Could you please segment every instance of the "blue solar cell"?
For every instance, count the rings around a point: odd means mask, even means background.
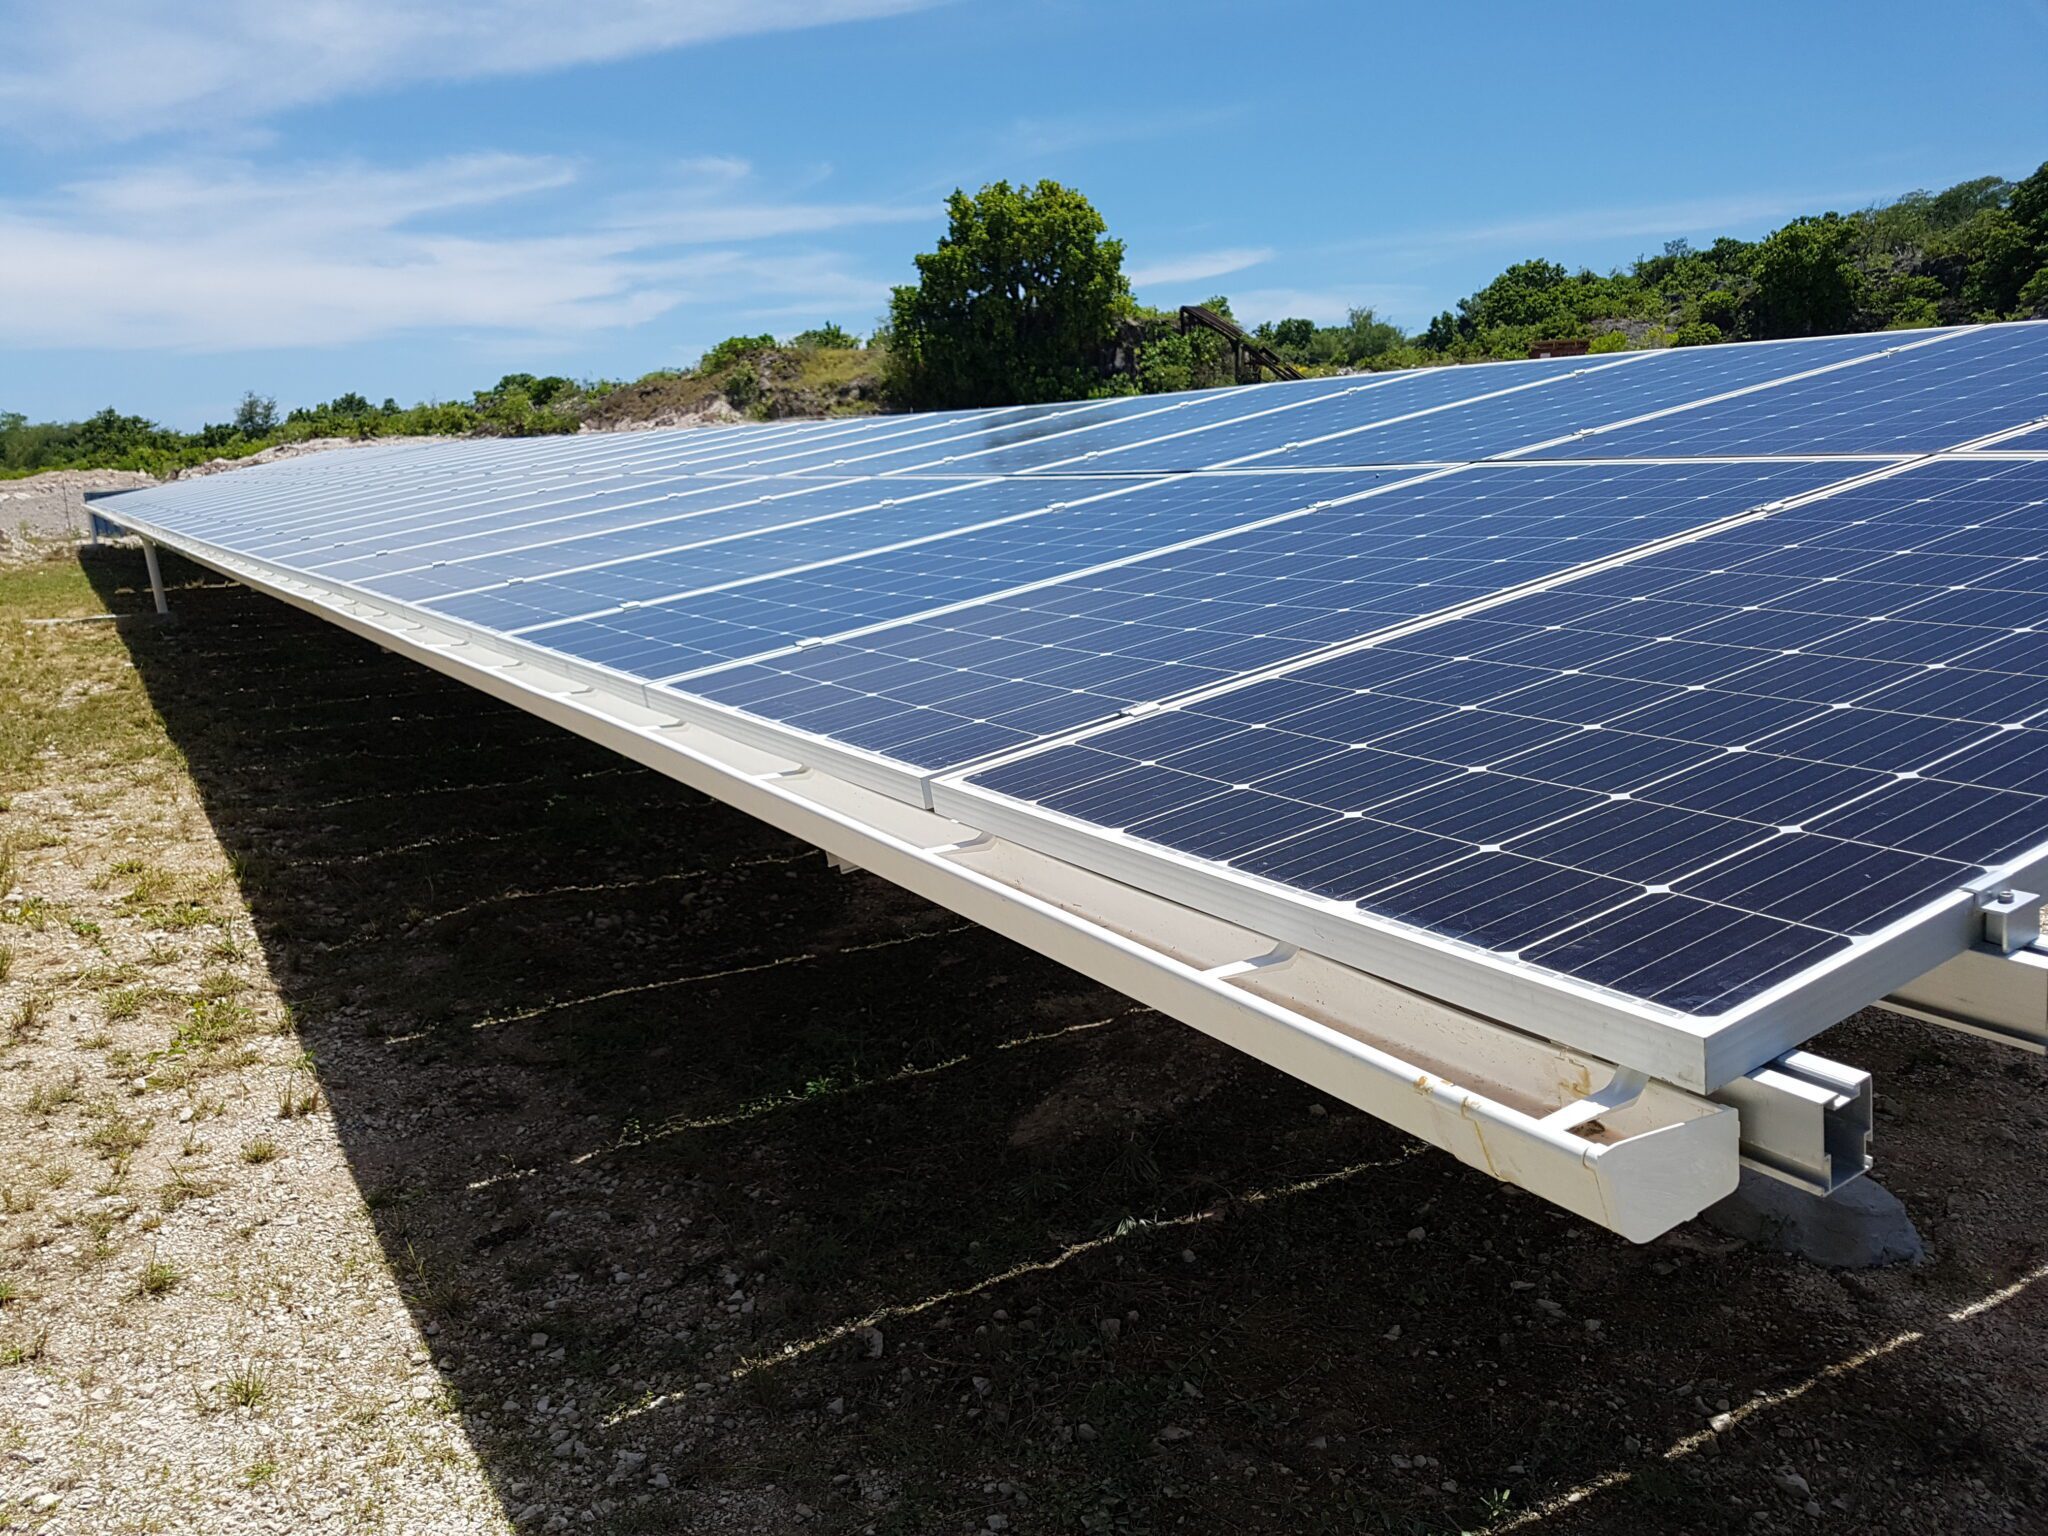
[[[703,592],[698,553],[646,562],[633,579],[652,596],[638,609],[607,606],[629,566],[606,573],[601,592],[591,583],[530,583],[499,594],[452,600],[446,610],[473,621],[484,602],[494,605],[492,623],[519,630],[552,649],[651,677],[667,677],[821,636],[881,623],[1235,528],[1372,486],[1387,477],[1367,474],[1347,477],[1218,477],[1201,480],[1008,480],[970,494],[988,498],[989,516],[1008,515],[1010,521],[934,537],[914,546],[826,561]],[[510,624],[497,605],[531,600],[538,587],[540,600],[559,610],[580,603],[575,619],[550,622],[552,614]],[[747,538],[724,547],[735,552],[759,541]]]
[[[1692,457],[1735,454],[1922,453],[1951,448],[2038,417],[2048,410],[2048,323],[2035,322],[1956,333],[1843,369],[1584,438],[1543,451],[1541,456]]]
[[[937,771],[1009,747],[1023,728],[1009,706],[1021,699],[1035,735],[1073,728],[1137,703],[1193,691],[1463,601],[1480,598],[1836,480],[1839,465],[1486,467],[1416,482],[1266,527],[961,609],[692,680],[687,686],[703,697]],[[1449,663],[1438,669],[1438,688],[1470,689],[1477,674]],[[1337,490],[1329,475],[1296,480],[1300,496]],[[930,739],[942,733],[953,758],[937,756]]]
[[[1563,586],[1189,703],[970,775],[970,784],[1032,801],[1062,773],[1086,780],[1086,807],[1065,814],[1200,858],[1676,1008],[1718,1014],[2048,842],[2048,593],[2035,578],[2048,560],[2048,461],[1939,459],[1571,580]],[[1186,826],[1219,822],[1240,781],[1264,797],[1250,831],[1279,830],[1269,841],[1181,839]],[[1959,529],[2007,533],[2003,561],[1944,554]],[[1278,773],[1239,779],[1263,736],[1284,742]],[[1144,761],[1176,770],[1169,781],[1131,776]]]
[[[1560,436],[1865,356],[1878,349],[1870,337],[1836,337],[1759,347],[1678,349],[1622,356],[1621,360],[1578,358],[1571,370],[1552,373],[1541,385],[1482,396],[1404,420],[1388,420],[1394,413],[1366,417],[1386,424],[1351,428],[1313,442],[1290,428],[1287,442],[1275,445],[1273,432],[1238,431],[1231,440],[1240,459],[1211,460],[1283,467],[1320,467],[1390,462],[1461,461],[1514,453]],[[1553,457],[1581,456],[1571,444],[1550,450]]]
[[[1044,472],[1056,468],[1125,473],[1191,470],[1247,459],[1261,463],[1260,452],[1285,444],[1314,442],[1336,432],[1357,433],[1361,427],[1426,413],[1421,420],[1434,421],[1440,413],[1481,409],[1480,401],[1496,409],[1557,386],[1589,367],[1602,372],[1640,362],[1640,358],[1547,360],[1449,367],[1329,380],[1264,389],[1249,397],[1240,394],[1231,409],[1152,416],[1103,430],[1073,433],[1063,444],[1072,458],[1013,455],[981,461],[982,467]]]
[[[710,498],[694,495],[619,508],[605,515],[603,531],[582,534],[552,526],[528,531],[531,543],[462,559],[432,563],[410,553],[407,566],[382,575],[354,561],[346,568],[318,567],[324,576],[346,577],[380,593],[413,601],[450,602],[459,594],[487,595],[511,582],[547,581],[551,588],[603,586],[608,573],[623,578],[626,596],[676,591],[651,572],[687,568],[697,585],[734,573],[774,569],[917,537],[1044,505],[1049,493],[989,481],[897,486],[864,479],[852,481],[758,481]],[[601,606],[594,600],[571,612]]]
[[[860,460],[863,471],[897,474],[932,472],[984,474],[1023,472],[1061,465],[1066,472],[1094,473],[1094,461],[1117,447],[1265,411],[1294,410],[1326,397],[1347,395],[1363,386],[1354,379],[1324,379],[1248,388],[1234,388],[1118,399],[1084,417],[1061,417],[996,431],[948,445],[943,453],[924,453],[905,448]]]

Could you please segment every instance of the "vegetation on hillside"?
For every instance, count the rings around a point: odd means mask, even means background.
[[[1026,186],[1001,182],[948,199],[948,229],[934,250],[914,258],[918,281],[894,289],[886,325],[865,341],[833,322],[780,341],[770,334],[730,336],[689,368],[656,370],[631,383],[511,373],[465,402],[374,405],[357,393],[279,415],[274,401],[251,392],[230,421],[182,433],[109,408],[82,422],[40,423],[0,410],[0,478],[54,468],[116,467],[166,474],[196,463],[310,438],[435,434],[534,435],[655,420],[733,416],[757,419],[1017,403],[1108,394],[1169,392],[1239,382],[1230,344],[1207,330],[1182,336],[1175,312],[1137,304],[1122,269],[1123,247],[1083,195],[1052,181]],[[1264,321],[1253,334],[1305,373],[1377,370],[1521,357],[1539,340],[1583,340],[1593,352],[2048,316],[2048,164],[2020,182],[1983,177],[1935,193],[1919,191],[1861,211],[1798,217],[1755,242],[1721,237],[1702,250],[1681,240],[1606,274],[1538,258],[1516,263],[1412,335],[1363,307],[1331,326],[1298,317]],[[1230,315],[1227,297],[1211,296],[1206,307]]]

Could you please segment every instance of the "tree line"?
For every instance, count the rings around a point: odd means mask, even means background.
[[[1540,258],[1518,262],[1413,335],[1362,307],[1334,326],[1289,317],[1259,324],[1252,333],[1305,373],[1401,368],[1524,357],[1539,340],[1582,340],[1593,353],[2048,316],[2048,164],[2022,181],[1981,177],[1938,192],[1917,191],[1866,210],[1798,217],[1756,241],[1721,237],[1703,250],[1681,240],[1605,274]],[[1080,193],[1046,180],[1028,188],[1001,183],[948,200],[949,230],[935,251],[916,258],[918,282],[894,289],[888,334],[893,397],[916,407],[1010,404],[1101,394],[1168,391],[1237,382],[1229,343],[1210,332],[1181,335],[1174,314],[1137,304],[1122,273],[1123,247]],[[1228,298],[1216,295],[1206,306],[1229,316]]]
[[[1524,357],[1538,341],[1579,340],[1596,352],[2048,316],[2048,163],[2021,181],[1982,177],[1936,192],[1917,191],[1861,211],[1800,216],[1754,242],[1724,237],[1701,249],[1681,240],[1605,274],[1538,258],[1516,263],[1413,334],[1360,307],[1336,325],[1295,317],[1260,322],[1252,334],[1305,373],[1378,370]],[[1082,193],[1049,180],[1026,186],[1000,182],[948,198],[946,235],[914,261],[915,281],[894,289],[885,321],[864,339],[832,322],[780,340],[769,334],[732,336],[707,351],[692,369],[659,369],[635,382],[688,381],[693,403],[715,396],[749,416],[802,408],[807,377],[831,380],[850,409],[972,407],[1203,388],[1240,382],[1230,343],[1209,330],[1182,335],[1174,312],[1138,304],[1123,269],[1124,247]],[[444,434],[531,435],[574,431],[623,383],[514,373],[465,401],[401,405],[352,393],[280,414],[274,399],[250,391],[230,420],[185,433],[109,408],[81,422],[34,423],[0,410],[0,477],[66,467],[124,467],[166,475],[191,464],[309,438]],[[1229,316],[1228,296],[1215,295],[1205,305]]]

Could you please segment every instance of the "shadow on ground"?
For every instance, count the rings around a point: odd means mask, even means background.
[[[1575,1221],[875,879],[832,875],[815,852],[693,793],[262,597],[174,561],[176,624],[123,626],[152,700],[189,763],[325,1089],[360,1188],[507,1511],[535,1529],[946,1532],[1350,1531],[1581,1530],[2022,1529],[2043,1507],[2042,1296],[1950,1319],[2042,1259],[2041,1071],[1988,1047],[1869,1017],[1824,1047],[1880,1073],[1883,1162],[1937,1256],[1919,1271],[1840,1277],[1736,1248],[1696,1229],[1638,1248]],[[91,579],[117,612],[146,603],[139,553],[87,551]]]

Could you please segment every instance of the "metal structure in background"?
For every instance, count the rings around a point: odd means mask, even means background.
[[[1299,369],[1230,320],[1205,306],[1184,304],[1178,311],[1179,334],[1186,335],[1192,326],[1206,329],[1224,338],[1232,347],[1234,377],[1242,379],[1246,360],[1284,380],[1298,380],[1304,377]]]
[[[1871,1078],[1801,1049],[1817,1031],[1881,997],[1913,1015],[2037,1051],[2048,1045],[2048,952],[2036,946],[2048,831],[2048,591],[2048,325],[2018,325],[1461,368],[1011,410],[552,440],[357,449],[94,500],[105,521],[162,545],[650,766],[1059,960],[1591,1221],[1646,1241],[1731,1191],[1743,1163],[1823,1195],[1869,1167]]]

